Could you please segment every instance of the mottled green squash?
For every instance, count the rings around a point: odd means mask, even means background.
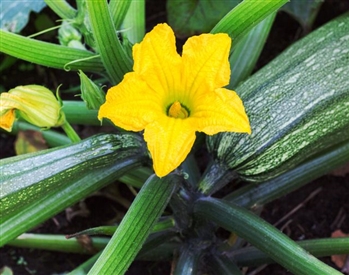
[[[134,134],[103,134],[90,137],[78,143],[23,155],[0,160],[0,221],[4,221],[8,217],[21,211],[31,203],[44,196],[46,196],[65,185],[67,186],[72,183],[82,178],[87,174],[91,177],[98,177],[100,170],[110,166],[117,165],[121,162],[137,162],[141,163],[147,155],[147,151],[141,137]]]
[[[270,179],[296,166],[305,160],[334,145],[349,138],[349,15],[345,15],[325,25],[294,44],[237,88],[237,92],[241,96],[251,123],[252,131],[251,135],[232,133],[223,133],[207,138],[208,149],[214,155],[214,163],[212,171],[207,171],[206,177],[214,178],[217,168],[234,170],[245,180],[258,182]]]

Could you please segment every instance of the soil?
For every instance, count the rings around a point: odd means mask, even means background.
[[[349,174],[340,176],[327,175],[312,182],[304,187],[265,206],[261,214],[263,218],[272,224],[278,223],[278,228],[295,240],[302,240],[326,237],[330,237],[336,229],[340,229],[344,232],[349,233]],[[0,268],[6,265],[12,269],[15,275],[34,275],[63,274],[87,260],[89,256],[19,248],[6,246],[0,249]],[[109,224],[122,216],[127,209],[116,202],[101,195],[94,195],[85,200],[82,209],[88,210],[86,215],[77,215],[71,219],[67,219],[67,211],[61,213],[31,231],[36,233],[70,234],[87,228],[104,224]],[[1,81],[6,84],[5,90],[18,85],[18,67],[29,68],[25,73],[26,77],[21,78],[21,85],[36,83],[52,88],[64,79],[67,88],[79,82],[76,74],[67,79],[65,72],[34,66],[18,60],[16,65],[4,72],[5,74],[1,76]],[[302,30],[299,24],[286,13],[282,12],[277,15],[276,21],[257,65],[256,69],[262,67],[302,35]],[[333,0],[327,0],[323,5],[314,24],[314,29],[333,18],[349,10],[349,1]],[[146,274],[158,275],[171,273],[171,262],[135,262],[128,271],[127,275]],[[149,30],[158,23],[166,21],[165,1],[147,1],[147,29]],[[16,138],[0,132],[1,158],[8,157],[14,155],[13,144]],[[291,274],[277,264],[271,264],[253,273],[260,275],[282,275]],[[131,201],[132,195],[129,190],[120,185],[123,196]],[[321,259],[331,266],[335,266],[329,256]],[[292,214],[288,214],[300,205],[300,209]],[[306,200],[313,192],[318,192],[310,199]],[[74,206],[73,210],[81,209],[81,206]],[[31,20],[35,19],[36,14],[32,14]]]

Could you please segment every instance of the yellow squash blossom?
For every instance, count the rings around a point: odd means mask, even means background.
[[[17,115],[18,115],[25,120],[37,126],[47,128],[57,126],[61,126],[65,121],[64,115],[61,111],[61,106],[52,92],[43,86],[35,85],[28,85],[24,86],[19,86],[6,92],[0,94],[0,127],[8,131],[12,131],[12,127]]]
[[[231,45],[231,40],[227,34],[204,34],[189,38],[183,47],[182,57],[176,52],[175,37],[171,28],[166,24],[160,24],[147,34],[142,42],[134,45],[133,50],[134,65],[133,72],[127,73],[121,83],[108,90],[106,101],[101,107],[98,115],[99,119],[108,118],[116,125],[126,130],[135,131],[144,130],[144,137],[153,160],[153,166],[156,174],[160,177],[167,175],[181,164],[189,153],[196,137],[196,131],[203,132],[210,135],[225,131],[251,133],[249,122],[241,100],[235,92],[224,88],[229,83],[230,75],[230,69],[228,58]]]

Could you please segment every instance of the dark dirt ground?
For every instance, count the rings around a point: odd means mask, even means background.
[[[298,190],[265,206],[261,214],[262,217],[272,224],[277,223],[286,216],[288,217],[278,224],[278,228],[295,240],[302,240],[326,237],[330,237],[333,231],[339,229],[349,234],[349,174],[342,176],[326,175]],[[17,248],[7,246],[0,249],[0,268],[5,265],[11,267],[15,275],[26,275],[33,274],[38,275],[61,274],[72,269],[87,260],[90,256]],[[102,196],[92,196],[85,200],[86,207],[90,212],[88,217],[77,216],[68,222],[65,212],[61,213],[33,230],[37,233],[68,234],[90,227],[108,223],[118,215],[125,213],[126,209],[115,202]],[[19,60],[12,69],[5,71],[1,78],[1,82],[6,84],[6,88],[35,83],[41,84],[53,88],[63,81],[68,86],[78,84],[78,75],[73,75],[67,80],[66,73],[56,70],[50,70],[35,65],[31,66]],[[268,62],[301,36],[302,32],[300,26],[288,15],[282,12],[277,17],[273,28],[256,68],[260,68]],[[326,0],[313,26],[318,27],[333,18],[349,10],[349,1],[333,0]],[[158,275],[171,273],[171,263],[135,262],[128,271],[127,275],[146,274]],[[158,23],[166,21],[165,6],[164,1],[154,1],[148,1],[147,11],[150,15],[147,22],[148,30]],[[14,154],[13,147],[14,137],[0,133],[0,140],[1,146],[0,157],[7,157]],[[292,274],[276,264],[271,264],[259,271],[255,270],[254,275],[281,275]],[[18,69],[21,66],[28,69],[18,84]],[[328,264],[334,266],[329,256],[321,259]],[[132,197],[128,189],[124,188],[122,192],[128,198]],[[287,216],[290,212],[304,202],[300,209],[291,215]],[[319,192],[311,199],[306,199],[315,192]],[[32,20],[36,16],[32,14]]]

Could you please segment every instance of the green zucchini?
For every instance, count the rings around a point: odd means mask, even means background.
[[[202,180],[201,189],[208,189],[207,181],[213,181],[218,170],[233,169],[241,177],[248,181],[261,182],[279,175],[318,153],[349,138],[349,15],[347,14],[325,25],[294,44],[237,88],[237,93],[241,96],[251,123],[252,134],[222,133],[207,138],[208,151],[214,155],[214,161]]]
[[[140,136],[126,133],[128,134],[104,134],[96,135],[74,144],[9,158],[0,160],[1,173],[0,176],[0,221],[4,221],[8,217],[12,216],[26,208],[30,204],[40,198],[76,181],[88,173],[98,176],[99,171],[109,166],[115,165],[121,161],[128,161],[141,162],[147,157],[147,151],[145,145]]]

